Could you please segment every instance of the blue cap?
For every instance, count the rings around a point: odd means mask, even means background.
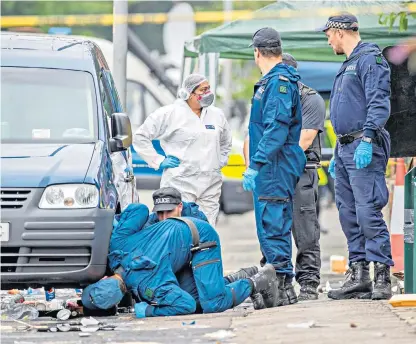
[[[252,38],[252,43],[248,46],[250,47],[254,46],[255,48],[258,47],[271,48],[276,47],[280,47],[281,45],[281,40],[280,35],[275,29],[268,27],[264,27],[266,28],[262,28],[255,32]]]
[[[317,31],[321,31],[324,32],[329,29],[332,28],[346,30],[350,30],[357,31],[359,27],[358,25],[358,21],[357,17],[350,13],[346,12],[343,13],[338,15],[337,15],[329,17],[329,18],[326,24],[322,27],[317,29]]]
[[[123,297],[124,293],[121,288],[120,285],[121,282],[115,278],[107,278],[99,281],[89,286],[83,290],[82,299],[82,305],[90,309],[109,309],[119,303]]]

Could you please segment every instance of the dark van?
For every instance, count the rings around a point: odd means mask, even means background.
[[[100,279],[105,274],[108,249],[114,215],[126,207],[129,203],[138,201],[131,161],[130,148],[132,140],[131,125],[128,117],[123,111],[111,73],[99,47],[91,41],[56,36],[4,33],[1,36],[1,188],[1,289],[49,285],[60,287],[84,286]]]

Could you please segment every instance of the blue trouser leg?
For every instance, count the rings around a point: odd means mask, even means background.
[[[289,279],[294,278],[292,260],[292,237],[291,239],[292,215],[293,208],[291,202],[280,202],[261,200],[254,193],[254,202],[256,222],[257,232],[261,250],[266,259],[266,262],[272,264],[275,268],[277,273],[286,274]]]
[[[187,266],[178,272],[177,271],[176,275],[180,288],[182,289],[191,295],[194,299],[196,303],[196,309],[195,313],[199,313],[197,314],[203,313],[199,298],[197,287],[196,285],[191,266]]]
[[[235,306],[243,302],[252,293],[252,287],[248,279],[244,279],[226,285],[223,275],[223,271],[221,255],[221,247],[218,245],[217,247],[194,253],[192,260],[193,277],[197,288],[201,306],[204,313],[209,313],[222,312]]]
[[[349,255],[349,262],[351,263],[357,261],[365,260],[365,238],[358,224],[355,204],[355,200],[352,188],[350,184],[348,172],[342,161],[335,150],[336,167],[335,190],[335,201],[338,209],[341,226],[347,240]]]
[[[171,269],[169,260],[166,256],[154,269],[146,269],[134,271],[134,278],[139,281],[138,286],[138,291],[140,298],[150,304],[146,310],[146,316],[167,316],[193,314],[196,308],[196,303],[194,298],[184,290],[180,288],[177,278]]]
[[[196,313],[202,313],[202,309],[200,304],[198,292],[194,277],[193,276],[192,268],[189,266],[187,266],[176,274],[178,281],[180,287],[194,298],[196,302]],[[231,284],[228,280],[224,278],[225,285]]]
[[[359,139],[350,144],[338,147],[336,159],[336,193],[337,205],[340,212],[340,219],[343,230],[347,238],[350,252],[350,261],[364,260],[378,262],[391,266],[394,264],[391,255],[390,236],[381,211],[388,201],[388,191],[384,177],[388,154],[384,148],[373,143],[373,155],[371,164],[366,168],[357,170],[353,158],[355,150],[359,143]]]

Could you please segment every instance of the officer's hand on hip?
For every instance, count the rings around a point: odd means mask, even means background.
[[[161,169],[174,168],[178,167],[180,163],[180,161],[177,157],[173,156],[167,156],[160,165],[160,167]]]
[[[333,179],[337,178],[336,177],[335,171],[336,163],[335,158],[332,158],[330,161],[328,169],[328,171]]]
[[[243,175],[243,189],[246,191],[252,191],[255,187],[255,179],[258,174],[258,171],[255,170],[250,168],[247,168],[247,169]]]
[[[361,141],[355,151],[353,160],[355,161],[357,169],[361,169],[366,167],[371,163],[372,159],[372,143]]]

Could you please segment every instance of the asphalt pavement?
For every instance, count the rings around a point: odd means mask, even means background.
[[[51,333],[41,333],[33,331],[19,332],[16,327],[22,324],[10,322],[1,322],[1,343],[25,344],[34,343],[64,343],[68,344],[93,343],[153,344],[160,343],[287,343],[378,343],[416,343],[416,309],[393,309],[386,301],[368,301],[364,300],[336,301],[329,300],[323,292],[319,300],[259,311],[254,311],[249,301],[225,313],[158,318],[137,319],[131,314],[121,314],[115,317],[99,318],[103,323],[117,325],[116,330],[91,333],[88,337],[81,337],[79,332]],[[254,216],[251,212],[243,215],[229,216],[220,215],[217,227],[221,240],[225,274],[243,267],[258,264],[260,257],[254,222]],[[326,286],[327,280],[334,287],[345,277],[330,272],[330,255],[347,255],[345,239],[339,225],[336,208],[323,209],[321,220],[329,234],[321,235],[322,265],[322,287]],[[30,325],[56,324],[56,320],[49,318],[39,318]],[[151,192],[141,192],[141,201],[151,207]]]

